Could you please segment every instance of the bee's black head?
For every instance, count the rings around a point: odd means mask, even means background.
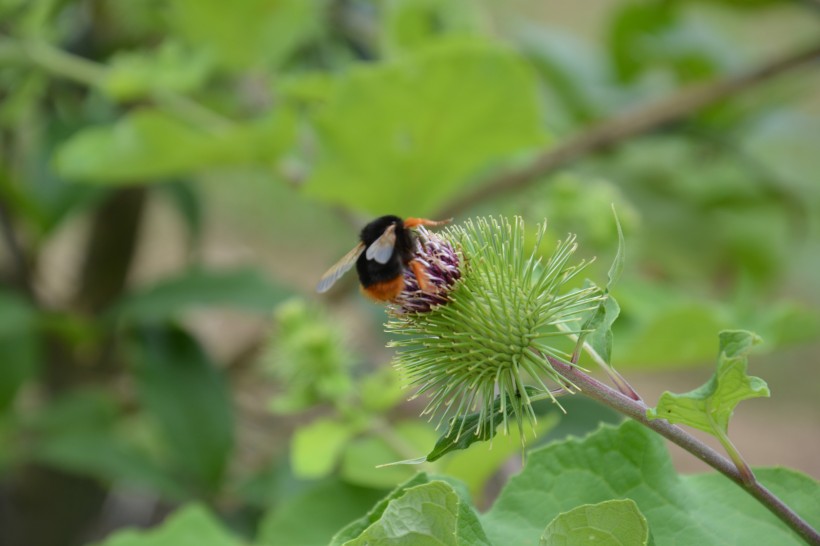
[[[360,239],[364,244],[368,246],[374,242],[381,236],[390,225],[396,224],[396,232],[398,237],[403,231],[403,221],[400,217],[392,215],[386,215],[378,218],[367,224],[362,230],[360,234]]]

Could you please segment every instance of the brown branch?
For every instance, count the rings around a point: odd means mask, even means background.
[[[638,109],[629,111],[598,123],[559,144],[540,153],[527,165],[501,174],[489,180],[474,191],[465,194],[438,213],[435,217],[447,217],[456,216],[476,204],[508,192],[522,189],[536,183],[541,177],[558,170],[584,157],[619,144],[629,139],[658,129],[688,117],[712,105],[756,86],[775,77],[820,59],[820,43],[816,43],[806,49],[783,56],[750,71],[713,82],[684,89],[666,98]]]

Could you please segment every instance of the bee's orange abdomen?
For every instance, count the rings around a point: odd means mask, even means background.
[[[392,279],[372,284],[366,287],[362,286],[362,292],[370,298],[378,302],[389,302],[395,300],[403,290],[404,286],[404,278],[401,274]]]

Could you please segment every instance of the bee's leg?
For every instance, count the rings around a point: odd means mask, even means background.
[[[445,225],[449,223],[454,219],[451,218],[440,221],[435,221],[427,219],[421,218],[416,218],[412,217],[404,220],[404,226],[408,228],[412,228],[420,226],[433,227],[437,227]]]
[[[421,290],[426,293],[431,293],[435,291],[430,280],[422,263],[417,260],[411,260],[408,265],[414,275]]]

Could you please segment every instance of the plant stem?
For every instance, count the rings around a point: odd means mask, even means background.
[[[754,478],[750,480],[728,459],[682,429],[662,419],[650,420],[646,417],[647,406],[643,402],[632,399],[581,371],[577,367],[552,357],[546,356],[552,367],[560,374],[580,387],[582,393],[655,431],[700,459],[738,484],[811,545],[820,546],[820,533]]]

